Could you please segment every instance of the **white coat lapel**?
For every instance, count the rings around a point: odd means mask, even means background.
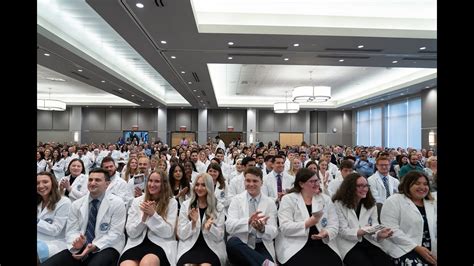
[[[104,197],[101,203],[98,211],[96,223],[96,228],[98,224],[101,223],[102,220],[104,216],[108,209],[109,205],[109,199],[106,197]]]
[[[434,204],[436,204],[432,201],[424,200],[424,203],[427,220],[430,233],[431,236],[434,236],[435,230],[434,231],[436,221],[435,221],[432,219],[436,216],[435,213],[435,208]]]
[[[309,216],[302,194],[299,194],[297,200],[297,205],[302,215],[303,220],[306,221],[309,217]],[[313,200],[314,202],[314,197]]]

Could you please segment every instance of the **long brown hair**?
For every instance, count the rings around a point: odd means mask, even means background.
[[[429,180],[425,173],[417,170],[412,170],[407,173],[403,178],[401,183],[400,183],[398,188],[399,192],[400,193],[411,199],[412,199],[412,197],[410,193],[410,189],[420,177],[424,177],[426,179],[428,187],[428,193],[425,197],[424,199],[428,200],[432,200],[434,199],[430,192],[431,188]]]
[[[51,181],[52,184],[51,189],[46,206],[49,210],[54,211],[56,206],[57,202],[59,202],[61,198],[61,194],[59,190],[59,186],[57,181],[55,177],[49,172],[45,171],[43,171],[39,173],[38,172],[37,176],[44,175],[49,177]],[[43,198],[38,193],[37,196],[37,205],[43,202]]]
[[[148,179],[149,180],[152,175],[157,173],[160,177],[160,191],[157,199],[152,199],[151,195],[149,192],[148,187],[148,180],[147,183],[145,189],[145,196],[144,201],[152,200],[156,202],[156,212],[166,221],[169,202],[172,197],[172,194],[170,185],[166,174],[162,171],[158,170],[151,173]]]
[[[342,205],[347,207],[351,209],[357,209],[356,191],[357,193],[357,180],[362,176],[358,173],[352,173],[345,177],[339,188],[333,197],[333,202],[340,201]],[[375,204],[375,200],[371,192],[370,187],[365,198],[359,199],[366,209],[372,208]]]

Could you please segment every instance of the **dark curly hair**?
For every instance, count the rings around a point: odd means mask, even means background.
[[[363,177],[358,173],[352,173],[346,176],[340,187],[337,191],[333,197],[333,202],[340,201],[342,205],[347,207],[351,209],[357,209],[356,193],[357,189],[356,184],[358,178]],[[369,209],[375,205],[375,200],[369,189],[365,198],[362,198],[360,201],[366,209]]]

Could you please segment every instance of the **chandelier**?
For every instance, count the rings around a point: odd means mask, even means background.
[[[299,104],[294,102],[288,101],[287,99],[287,95],[285,95],[285,101],[283,102],[275,102],[274,105],[274,113],[297,113],[299,110]]]
[[[295,87],[292,92],[293,102],[324,102],[328,101],[331,97],[331,87],[327,86],[316,86],[312,85],[314,86],[303,86]],[[310,81],[312,81],[312,71],[310,71]]]
[[[49,88],[49,98],[47,99],[37,99],[37,109],[41,110],[50,111],[65,111],[66,109],[66,103],[62,101],[58,100],[51,99],[51,88]]]

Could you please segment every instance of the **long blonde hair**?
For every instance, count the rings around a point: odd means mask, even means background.
[[[192,185],[190,202],[189,207],[188,213],[190,213],[192,207],[195,205],[197,206],[197,201],[198,199],[194,189],[195,186],[200,177],[202,177],[204,181],[206,187],[207,193],[206,199],[207,203],[207,208],[205,213],[208,220],[210,217],[215,218],[213,219],[217,218],[217,200],[215,196],[213,179],[209,174],[205,173],[200,173],[195,179]]]
[[[147,179],[147,182],[145,190],[145,196],[144,201],[152,200],[156,202],[156,212],[166,221],[169,202],[172,197],[172,194],[170,185],[166,174],[162,171],[153,171]],[[158,174],[160,177],[160,191],[157,199],[152,199],[152,195],[149,192],[148,185],[148,181],[153,174]]]

